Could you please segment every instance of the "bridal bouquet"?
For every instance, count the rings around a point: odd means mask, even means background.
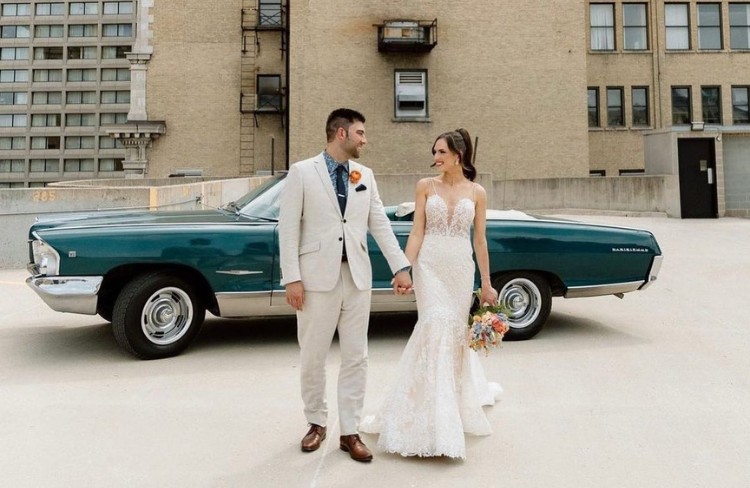
[[[468,333],[469,347],[476,351],[484,350],[486,356],[489,352],[489,349],[500,344],[505,334],[509,329],[508,323],[507,310],[501,305],[489,305],[485,304],[468,317]],[[481,291],[475,293],[481,301]]]

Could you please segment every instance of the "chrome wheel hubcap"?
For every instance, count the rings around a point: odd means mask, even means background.
[[[542,299],[541,294],[535,284],[530,280],[523,278],[518,278],[512,280],[505,285],[500,292],[500,304],[504,306],[510,311],[509,316],[509,326],[513,328],[523,328],[529,326],[538,316],[540,312]]]
[[[193,305],[188,295],[184,290],[173,287],[168,287],[159,290],[151,295],[144,306],[141,321],[142,330],[146,338],[153,343],[159,345],[166,345],[174,343],[184,336],[188,330],[193,318]]]

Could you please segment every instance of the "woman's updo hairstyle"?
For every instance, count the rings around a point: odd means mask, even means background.
[[[453,131],[443,133],[436,138],[435,142],[441,139],[445,140],[450,151],[458,155],[459,161],[461,165],[464,176],[473,182],[477,174],[477,170],[473,164],[473,148],[470,135],[466,129],[459,128]],[[434,143],[432,153],[435,154]]]

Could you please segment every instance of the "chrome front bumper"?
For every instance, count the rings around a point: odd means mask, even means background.
[[[55,276],[51,277],[39,276],[27,278],[26,282],[42,299],[54,311],[93,315],[96,314],[98,294],[103,278],[101,276],[67,277]]]

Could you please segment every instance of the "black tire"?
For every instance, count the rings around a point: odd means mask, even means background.
[[[142,359],[159,359],[178,355],[190,344],[199,331],[205,317],[205,308],[192,287],[184,279],[165,273],[155,272],[136,277],[124,287],[115,302],[112,324],[116,341],[126,351]]]
[[[540,275],[528,272],[509,272],[493,278],[493,286],[499,293],[498,303],[505,306],[509,311],[509,330],[503,339],[507,341],[528,340],[540,332],[550,315],[552,298],[549,283]]]

